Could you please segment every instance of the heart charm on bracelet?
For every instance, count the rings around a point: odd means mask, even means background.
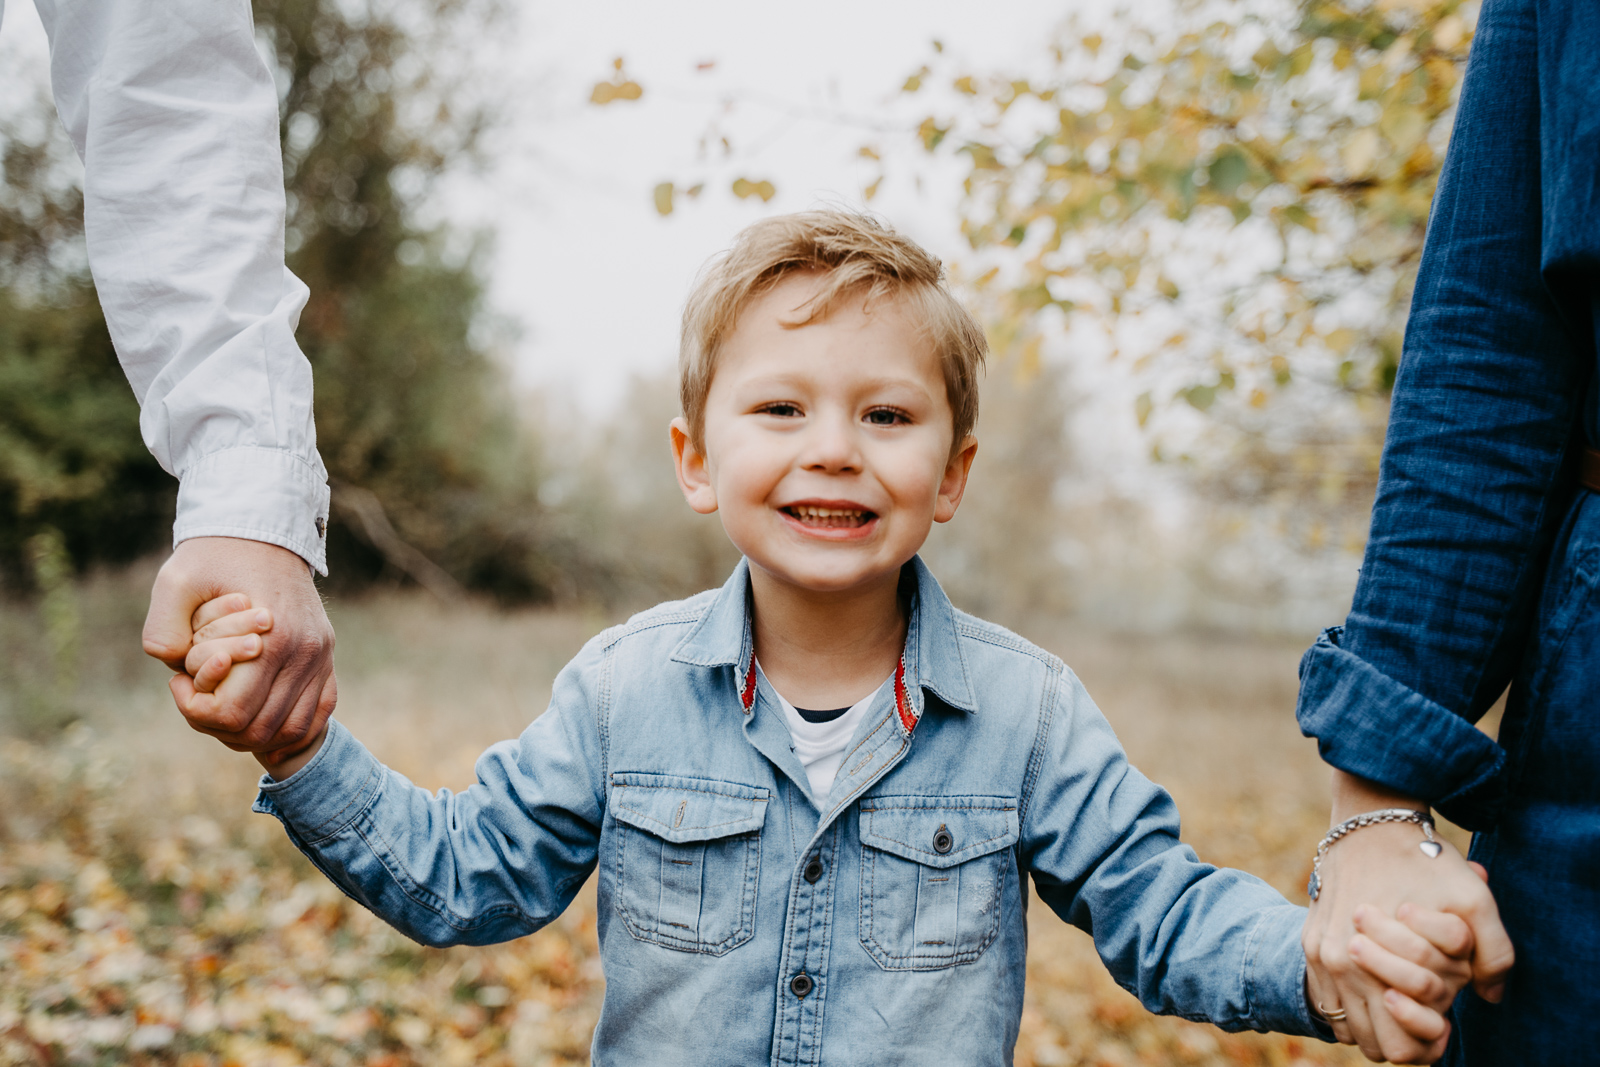
[[[1442,853],[1442,846],[1438,841],[1432,840],[1426,840],[1419,843],[1419,848],[1424,854],[1430,858],[1436,858]]]

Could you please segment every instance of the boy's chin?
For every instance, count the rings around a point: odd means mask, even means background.
[[[777,582],[800,591],[820,595],[846,595],[853,592],[870,590],[898,580],[900,570],[911,557],[892,563],[876,560],[845,561],[836,559],[808,560],[763,560],[746,553],[752,564]]]

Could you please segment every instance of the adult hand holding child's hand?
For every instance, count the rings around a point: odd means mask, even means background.
[[[237,751],[250,751],[270,767],[311,747],[320,737],[337,698],[332,659],[334,636],[306,564],[297,554],[270,544],[238,538],[204,537],[182,541],[162,569],[153,589],[143,637],[145,651],[178,672],[170,682],[175,701],[192,728],[216,738]],[[228,639],[205,659],[226,650],[228,664],[188,663],[200,630],[214,626],[201,640]],[[267,609],[267,620],[237,617],[249,608]],[[215,626],[225,616],[233,619],[223,630]]]
[[[1400,1063],[1432,1062],[1442,1055],[1449,1033],[1447,1025],[1432,1039],[1417,1024],[1425,1008],[1442,1014],[1469,979],[1484,998],[1497,1003],[1515,955],[1480,866],[1467,861],[1446,841],[1435,858],[1420,851],[1416,826],[1392,823],[1367,827],[1338,842],[1322,864],[1318,899],[1313,901],[1303,934],[1310,987],[1326,1008],[1343,1010],[1345,1018],[1332,1024],[1340,1041],[1357,1045],[1370,1060]],[[1420,805],[1336,771],[1334,821],[1367,811]],[[1436,967],[1440,953],[1458,962],[1458,967]],[[1394,928],[1409,928],[1416,936],[1408,939]],[[1407,970],[1395,962],[1397,957],[1414,965]]]

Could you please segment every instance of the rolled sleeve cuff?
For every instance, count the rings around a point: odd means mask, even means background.
[[[1331,1028],[1314,1013],[1307,1001],[1306,964],[1301,938],[1306,912],[1304,908],[1286,905],[1273,908],[1264,914],[1253,930],[1246,957],[1244,977],[1252,1023],[1259,1029],[1317,1038],[1326,1041],[1336,1040]]]
[[[1426,801],[1446,817],[1469,831],[1489,828],[1504,800],[1504,750],[1464,718],[1419,694],[1338,645],[1342,628],[1327,629],[1301,660],[1297,718],[1303,734],[1317,739],[1322,759],[1336,768]]]
[[[309,847],[341,833],[374,802],[383,782],[384,769],[377,759],[336,720],[329,721],[323,746],[307,764],[289,778],[279,781],[266,774],[260,778],[258,795],[251,810],[275,816],[289,829],[297,841]]]
[[[242,446],[212,453],[189,465],[181,474],[173,544],[195,537],[222,536],[249,539],[277,545],[297,553],[320,574],[327,575],[325,536],[331,496],[320,460],[313,454],[312,460],[285,450]]]

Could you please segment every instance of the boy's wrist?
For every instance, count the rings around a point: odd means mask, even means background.
[[[321,728],[309,741],[298,747],[265,753],[259,752],[253,754],[269,776],[280,782],[292,776],[305,766],[314,758],[325,742],[328,728],[325,721]]]

